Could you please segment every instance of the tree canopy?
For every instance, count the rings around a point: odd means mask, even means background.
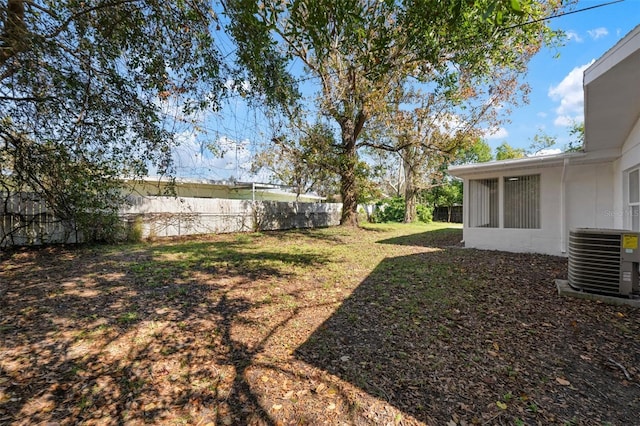
[[[304,66],[304,71],[317,79],[319,87],[315,105],[334,125],[341,159],[339,172],[343,205],[342,224],[356,225],[358,192],[356,171],[360,149],[367,145],[361,136],[368,125],[388,113],[389,107],[408,84],[416,83],[424,86],[426,97],[431,93],[446,94],[452,103],[464,108],[463,100],[481,89],[488,96],[503,90],[505,86],[493,83],[493,77],[500,76],[499,81],[517,85],[519,75],[525,71],[528,61],[543,43],[550,41],[554,35],[542,19],[562,7],[562,2],[555,0],[541,2],[526,0],[484,0],[471,2],[464,0],[445,2],[437,0],[414,1],[344,0],[265,0],[258,2],[254,8],[243,7],[249,0],[229,0],[240,13],[233,15],[246,31],[235,36],[258,52],[265,46],[277,45],[291,65],[297,61]],[[268,27],[272,43],[253,43],[252,34]],[[254,72],[263,68],[259,61],[248,60],[246,66]]]
[[[468,146],[462,147],[457,151],[451,164],[456,165],[478,163],[487,162],[493,160],[493,155],[490,147],[486,142],[481,139],[478,139]]]
[[[516,148],[512,147],[509,143],[504,142],[496,148],[496,160],[516,159],[525,157],[527,153],[524,148]]]
[[[13,193],[31,193],[37,199],[44,200],[59,219],[71,221],[80,226],[98,223],[98,217],[117,212],[123,197],[120,179],[145,176],[151,168],[162,174],[172,172],[171,148],[176,142],[176,134],[195,112],[209,108],[217,109],[225,93],[225,82],[234,76],[251,77],[223,59],[216,48],[216,36],[221,20],[207,0],[169,2],[154,0],[138,0],[87,2],[72,0],[8,0],[0,5],[0,191],[5,197]],[[281,59],[261,43],[266,39],[255,32],[252,42],[261,47],[259,61],[270,72],[257,74],[255,94],[259,88],[272,101],[279,104],[295,98]],[[252,53],[247,45],[239,44],[236,56],[240,62]],[[227,26],[230,32],[237,31],[236,22],[230,21]],[[226,13],[235,13],[232,6]]]
[[[119,179],[144,176],[152,169],[160,173],[172,173],[171,151],[182,125],[191,121],[199,111],[219,108],[231,81],[243,81],[243,95],[259,99],[299,120],[311,112],[298,102],[298,83],[312,77],[319,87],[313,101],[324,122],[331,123],[323,137],[278,139],[294,148],[287,151],[309,161],[309,149],[323,142],[327,162],[339,177],[343,209],[342,224],[357,225],[357,205],[365,189],[363,177],[370,173],[361,157],[362,149],[382,149],[380,142],[362,136],[376,126],[386,126],[402,115],[416,125],[397,129],[391,150],[428,166],[430,155],[440,155],[452,141],[461,141],[457,129],[478,129],[477,111],[502,108],[516,93],[527,95],[520,78],[533,54],[556,37],[543,20],[564,6],[561,0],[455,0],[451,1],[429,0],[227,0],[213,6],[208,1],[108,0],[101,2],[8,0],[0,5],[0,191],[4,196],[25,191],[45,201],[59,219],[75,222],[89,233],[102,216],[115,214],[123,198]],[[446,123],[430,119],[428,132],[420,121],[431,98],[447,103]],[[221,31],[236,44],[231,63],[218,52],[216,40]],[[437,135],[444,145],[415,143],[426,135]]]
[[[254,171],[266,168],[276,179],[292,188],[298,195],[313,191],[322,196],[331,197],[336,194],[337,184],[336,180],[338,168],[339,155],[335,151],[335,140],[333,132],[323,123],[315,123],[311,124],[300,122],[298,130],[300,137],[294,140],[289,139],[290,133],[286,133],[274,138],[271,145],[266,147],[257,155],[253,165]]]

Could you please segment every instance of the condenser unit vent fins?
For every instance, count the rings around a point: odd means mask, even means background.
[[[578,231],[571,231],[569,245],[569,269],[568,276],[570,285],[575,288],[586,291],[619,295],[621,268],[621,234],[609,234]]]

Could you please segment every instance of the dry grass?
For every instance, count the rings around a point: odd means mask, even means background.
[[[333,229],[257,234],[224,235],[114,247],[52,248],[5,253],[0,271],[0,424],[145,424],[609,424],[632,424],[640,410],[640,323],[637,310],[557,297],[552,279],[564,276],[567,262],[561,258],[469,250],[456,247],[462,232],[438,224],[404,226],[378,225],[359,230]]]

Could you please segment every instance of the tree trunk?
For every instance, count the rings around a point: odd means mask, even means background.
[[[412,159],[413,153],[412,151],[413,147],[408,147],[402,157],[405,177],[405,189],[404,193],[405,199],[405,208],[404,223],[412,223],[416,221],[416,202],[417,192],[415,186],[415,179],[413,175],[414,171],[412,167]]]
[[[352,170],[347,172],[345,169],[345,173],[341,173],[341,195],[343,204],[340,225],[358,227],[357,201],[357,194],[355,182],[355,175]]]
[[[358,227],[358,216],[357,212],[358,198],[356,179],[357,154],[356,149],[356,128],[352,120],[346,120],[341,121],[343,156],[340,168],[341,186],[341,196],[343,205],[342,210],[340,225]]]
[[[405,208],[404,223],[412,223],[417,220],[416,205],[417,192],[411,184],[407,184],[405,191]]]

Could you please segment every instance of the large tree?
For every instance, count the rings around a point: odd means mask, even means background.
[[[9,0],[0,3],[0,193],[6,196],[15,193],[28,194],[47,203],[49,209],[60,219],[75,223],[86,231],[101,230],[96,224],[103,216],[113,217],[121,203],[120,178],[144,176],[152,168],[161,173],[171,172],[171,153],[177,131],[182,130],[179,117],[188,118],[199,110],[218,107],[225,90],[225,81],[235,76],[248,77],[224,62],[217,50],[215,38],[221,22],[209,1],[199,0],[168,2],[156,0],[114,0],[92,1],[62,0]],[[251,79],[260,82],[254,87],[264,89],[270,100],[281,103],[291,94],[282,59],[263,43],[265,29],[262,34],[254,32],[253,43],[260,48],[259,60],[271,72]],[[240,44],[237,53],[238,61],[246,60],[248,46]]]
[[[405,203],[405,222],[413,222],[416,218],[417,194],[442,183],[445,176],[444,170],[447,164],[455,161],[455,157],[474,144],[487,128],[496,128],[502,121],[497,109],[516,102],[521,98],[516,94],[522,90],[514,71],[499,69],[491,72],[492,85],[488,87],[468,86],[471,82],[453,87],[435,88],[426,95],[420,90],[409,91],[395,102],[395,107],[389,109],[383,124],[383,131],[367,135],[361,143],[375,149],[397,152],[401,160],[401,169],[404,175],[403,184],[403,192]],[[419,106],[412,108],[402,107],[400,103]]]
[[[335,123],[342,157],[340,175],[343,206],[342,224],[357,225],[357,201],[356,172],[360,137],[366,125],[386,110],[391,95],[411,80],[438,87],[473,87],[468,83],[492,85],[487,77],[498,67],[524,72],[529,59],[552,34],[542,19],[561,7],[561,1],[504,0],[454,1],[426,0],[295,0],[262,0],[254,8],[234,7],[245,12],[234,16],[235,20],[242,22],[247,35],[266,26],[271,30],[273,42],[280,45],[287,58],[299,60],[306,72],[318,79],[317,108]],[[229,0],[228,4],[245,4],[250,0]],[[242,40],[242,34],[234,34]]]

